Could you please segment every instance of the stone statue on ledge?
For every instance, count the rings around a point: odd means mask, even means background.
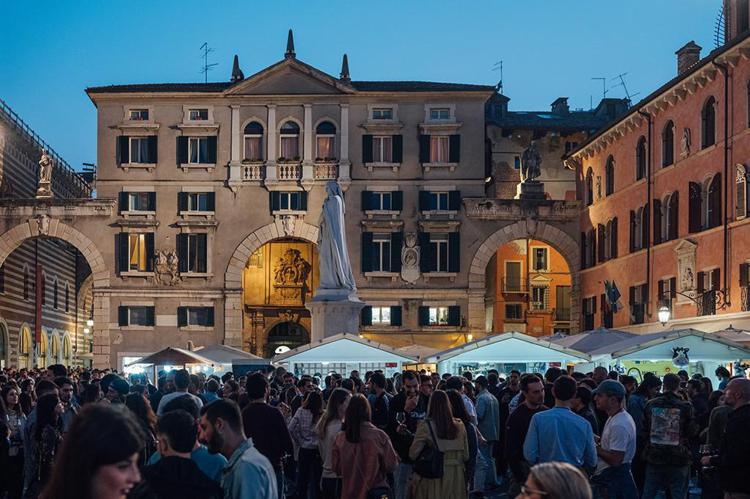
[[[344,220],[345,208],[342,191],[340,187],[336,181],[329,181],[326,186],[328,196],[324,202],[319,223],[319,233],[318,240],[320,279],[320,289],[340,290],[348,294],[356,292],[356,288],[348,252]]]
[[[51,183],[52,170],[54,163],[48,154],[46,150],[43,150],[39,163],[39,175],[38,188],[36,194],[36,198],[52,198]]]
[[[518,198],[526,200],[545,200],[544,184],[535,179],[541,176],[541,167],[542,159],[534,141],[532,141],[528,148],[523,153],[521,159],[521,182],[518,187]]]

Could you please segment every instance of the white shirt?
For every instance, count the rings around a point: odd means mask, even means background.
[[[603,429],[601,439],[601,446],[604,450],[624,452],[622,464],[627,464],[631,463],[634,457],[636,449],[636,432],[634,420],[627,411],[622,410],[613,416],[608,418]],[[611,466],[600,457],[597,464],[596,475]]]

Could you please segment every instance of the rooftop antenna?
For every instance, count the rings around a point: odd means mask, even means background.
[[[500,71],[500,78],[497,87],[498,92],[501,94],[503,93],[503,60],[499,60],[492,66],[491,71]]]
[[[620,82],[614,86],[622,86],[627,99],[630,102],[632,102],[632,97],[633,97],[639,94],[639,92],[634,93],[630,94],[627,88],[624,77],[629,73],[625,72],[618,75],[612,78],[611,80],[618,80],[618,78]]]
[[[592,77],[591,80],[599,80],[602,82],[603,94],[603,99],[606,98],[607,91],[606,84],[606,78],[604,77]]]
[[[204,60],[204,64],[200,72],[204,74],[204,82],[207,83],[208,72],[218,65],[218,63],[214,63],[208,64],[208,54],[214,52],[214,49],[211,48],[210,49],[206,41],[200,48],[203,52],[202,56]]]
[[[720,8],[715,21],[714,33],[714,37],[715,47],[717,48],[721,46],[725,43],[726,39],[726,20],[724,14],[724,7]]]

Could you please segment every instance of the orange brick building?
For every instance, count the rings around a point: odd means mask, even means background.
[[[602,326],[646,332],[671,327],[694,327],[711,332],[729,326],[750,328],[750,300],[748,296],[750,252],[750,223],[748,209],[747,170],[750,166],[750,19],[747,0],[726,0],[725,5],[726,43],[701,59],[700,48],[692,41],[677,51],[678,75],[629,110],[626,114],[568,155],[567,164],[578,172],[578,198],[583,201],[580,221],[581,239],[581,264],[582,330]],[[605,293],[605,281],[613,281],[621,294],[621,309],[615,312]],[[671,310],[671,320],[663,327],[656,314],[663,305]]]

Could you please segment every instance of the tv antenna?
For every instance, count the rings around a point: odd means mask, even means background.
[[[499,71],[500,73],[500,78],[497,87],[498,92],[502,94],[503,90],[503,60],[499,60],[492,66],[491,71],[496,72],[494,71]]]
[[[205,43],[199,48],[203,52],[202,56],[204,60],[204,64],[200,72],[204,74],[204,82],[207,83],[208,72],[218,65],[218,63],[214,63],[208,64],[208,57],[209,53],[213,53],[215,49],[209,48],[207,42],[203,42]]]
[[[625,72],[618,75],[612,78],[611,80],[619,80],[619,83],[616,84],[615,87],[622,86],[627,99],[630,102],[632,102],[632,98],[639,94],[639,92],[634,93],[630,94],[627,88],[624,77],[629,73]]]
[[[607,93],[606,82],[607,79],[604,77],[592,77],[591,80],[600,80],[602,83],[603,95],[602,99],[606,98]]]
[[[721,46],[725,43],[726,39],[726,20],[724,16],[724,9],[720,8],[716,18],[714,30],[714,39],[715,47],[717,48]]]

